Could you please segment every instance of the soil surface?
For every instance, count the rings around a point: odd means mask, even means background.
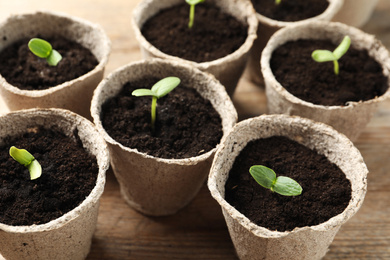
[[[10,84],[24,90],[40,90],[49,88],[77,78],[87,73],[95,68],[98,64],[96,57],[86,48],[75,42],[70,41],[62,37],[57,36],[50,38],[45,38],[52,46],[56,50],[62,55],[62,59],[57,66],[52,66],[48,65],[46,60],[36,56],[29,50],[28,45],[29,39],[22,39],[12,44],[0,52],[0,73],[7,81]]]
[[[119,95],[105,102],[102,108],[101,118],[103,126],[109,135],[117,141],[127,147],[134,148],[149,155],[162,158],[172,158],[177,159],[193,157],[207,152],[216,147],[223,135],[221,119],[209,101],[204,99],[196,90],[182,85],[182,83],[171,92],[157,101],[157,113],[155,133],[152,133],[151,122],[151,96],[137,97],[130,95],[134,89],[145,88],[149,89],[160,79],[154,78],[145,78],[143,79],[125,84]]]
[[[232,168],[225,186],[226,191],[225,198],[230,204],[256,224],[274,231],[290,231],[297,227],[318,225],[343,212],[351,198],[351,186],[350,182],[339,168],[325,157],[296,142],[284,137],[270,137],[272,138],[254,140],[247,144],[236,159]],[[274,170],[277,176],[287,176],[297,181],[303,188],[302,194],[298,196],[283,196],[262,187],[253,179],[249,172],[249,168],[254,165],[263,165]]]
[[[59,217],[77,207],[90,193],[96,184],[98,169],[96,158],[86,152],[83,147],[76,130],[73,134],[76,141],[66,136],[60,131],[56,129],[30,128],[22,136],[12,137],[6,137],[0,151],[0,223],[17,226],[23,225],[44,224]],[[28,169],[10,157],[8,149],[12,146],[29,151],[42,166],[42,175],[37,179],[31,181]]]
[[[257,12],[265,16],[274,20],[290,22],[298,21],[310,18],[317,16],[321,14],[328,8],[329,4],[328,0],[281,0],[281,3],[278,5],[275,4],[275,0],[251,0],[254,7]]]
[[[288,92],[301,99],[315,104],[329,106],[343,106],[350,101],[366,101],[382,95],[388,90],[388,79],[383,75],[381,66],[378,62],[368,55],[367,50],[356,50],[351,46],[345,55],[340,58],[339,63],[339,75],[335,75],[333,62],[327,62],[319,63],[314,61],[311,57],[312,52],[317,49],[323,49],[332,51],[337,47],[329,41],[317,40],[300,40],[292,42],[288,42],[276,49],[272,55],[270,65],[276,79]]]
[[[141,30],[143,35],[151,44],[164,53],[182,58],[188,60],[198,62],[205,62],[215,60],[226,56],[237,50],[245,41],[247,37],[248,26],[241,23],[233,17],[228,14],[224,13],[217,7],[213,5],[203,3],[196,5],[195,12],[194,25],[190,30],[188,27],[190,6],[184,3],[164,10],[152,17],[143,25]]]

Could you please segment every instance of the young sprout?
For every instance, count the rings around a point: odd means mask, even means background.
[[[302,194],[302,187],[294,180],[288,177],[282,176],[276,177],[275,172],[271,169],[261,165],[255,165],[250,168],[249,172],[256,182],[265,188],[269,189],[274,192],[278,193],[285,196],[296,196]]]
[[[278,5],[281,3],[281,0],[275,0],[275,4]]]
[[[348,50],[350,46],[351,42],[351,40],[349,36],[345,36],[344,38],[338,47],[332,52],[331,52],[327,50],[317,50],[313,51],[312,56],[313,59],[318,62],[322,62],[333,61],[334,65],[334,72],[337,76],[339,73],[339,65],[338,61]]]
[[[192,28],[194,22],[195,10],[195,6],[200,3],[204,2],[206,0],[185,0],[190,6],[189,22],[188,27],[191,28]]]
[[[132,95],[139,97],[140,96],[152,96],[151,115],[151,119],[152,131],[153,133],[155,129],[156,111],[157,99],[158,99],[166,95],[170,92],[180,84],[180,79],[176,77],[167,77],[163,79],[154,84],[151,89],[139,89],[132,91]]]
[[[42,39],[37,38],[33,38],[29,41],[28,46],[29,48],[32,53],[41,58],[45,58],[49,65],[52,66],[56,66],[62,58],[61,54],[57,51],[53,49],[50,43]]]
[[[30,174],[30,179],[33,180],[38,178],[41,176],[42,170],[41,166],[38,161],[34,158],[34,156],[30,154],[27,150],[23,149],[19,149],[14,146],[12,146],[9,151],[10,156],[15,160],[26,167],[29,170]]]

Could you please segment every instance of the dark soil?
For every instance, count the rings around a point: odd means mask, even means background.
[[[248,143],[235,160],[225,187],[226,191],[225,198],[230,204],[256,224],[274,231],[290,231],[297,227],[318,225],[343,212],[351,198],[351,186],[350,182],[336,165],[328,161],[326,157],[300,144],[285,137],[273,137],[265,139],[259,139]],[[263,165],[274,170],[278,176],[287,176],[297,181],[303,188],[302,194],[298,196],[283,196],[262,187],[253,179],[249,172],[249,168],[254,165]]]
[[[119,95],[109,100],[103,105],[101,117],[103,126],[109,135],[117,141],[127,147],[134,148],[141,152],[157,157],[164,158],[173,158],[177,159],[193,157],[207,152],[216,147],[223,135],[221,119],[219,115],[212,106],[210,102],[202,97],[194,89],[186,87],[182,83],[171,92],[157,101],[157,109],[156,128],[155,133],[152,133],[151,124],[151,103],[152,97],[148,96],[144,97],[136,97],[131,95],[132,91],[139,88],[146,88],[150,89],[159,79],[155,78],[145,78],[143,79],[125,84]]]
[[[96,184],[98,169],[96,158],[86,152],[83,147],[76,130],[73,134],[77,142],[55,129],[31,128],[24,135],[15,137],[6,137],[0,151],[0,223],[16,226],[38,224],[44,224],[59,217],[77,207],[90,193]],[[27,168],[23,166],[10,157],[9,150],[12,145],[28,150],[42,166],[42,176],[35,180],[31,180]]]
[[[182,4],[163,10],[145,22],[141,30],[143,35],[151,44],[164,53],[197,62],[205,62],[215,60],[226,56],[234,52],[245,42],[247,35],[248,27],[237,20],[228,14],[224,13],[217,7],[213,5],[204,3],[196,5],[195,10],[194,26],[190,29],[188,28],[189,16],[189,5],[184,2]]]
[[[293,95],[303,100],[316,104],[328,106],[343,106],[350,101],[366,101],[382,95],[387,91],[388,87],[387,78],[383,75],[381,65],[375,60],[369,56],[366,50],[357,50],[351,47],[348,51],[339,61],[340,70],[339,75],[335,75],[334,71],[333,62],[317,63],[311,57],[311,53],[317,49],[324,49],[332,51],[337,47],[329,41],[315,40],[299,40],[294,42],[288,42],[276,49],[272,55],[270,65],[277,81],[288,91]]]
[[[278,5],[275,4],[275,0],[251,0],[256,11],[261,14],[265,16],[274,20],[290,22],[303,20],[317,16],[321,14],[328,8],[329,4],[328,0],[281,0],[281,3]]]
[[[10,84],[24,90],[40,90],[49,88],[77,78],[87,73],[95,68],[99,64],[94,55],[87,49],[79,44],[68,40],[62,37],[57,36],[50,38],[44,38],[52,45],[53,49],[57,50],[63,57],[56,67],[48,65],[46,60],[38,57],[31,53],[28,47],[28,43],[30,39],[23,39],[12,44],[0,52],[0,73],[7,81]]]

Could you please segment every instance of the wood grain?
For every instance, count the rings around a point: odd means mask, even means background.
[[[219,206],[211,197],[205,185],[198,196],[185,208],[174,216],[157,218],[144,216],[131,209],[120,196],[119,187],[112,172],[108,172],[106,190],[101,200],[98,223],[91,250],[87,259],[225,259],[237,259]],[[370,171],[367,196],[361,210],[341,228],[324,259],[390,259],[390,111],[390,100],[381,106],[373,119],[356,142],[356,145],[361,152]],[[112,41],[112,53],[106,69],[106,75],[116,69],[130,62],[140,60],[141,55],[131,27],[131,19],[132,11],[139,0],[69,0],[63,1],[41,0],[0,0],[0,20],[9,15],[37,10],[50,10],[63,12],[101,24]],[[250,83],[244,75],[240,82],[233,99],[240,119],[251,117],[266,113],[266,99],[263,90]],[[390,0],[380,0],[371,20],[361,29],[375,35],[389,48],[390,44]],[[8,111],[0,99],[0,114]]]

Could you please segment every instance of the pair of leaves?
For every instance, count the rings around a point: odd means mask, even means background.
[[[62,58],[61,54],[57,51],[53,49],[50,43],[42,39],[36,38],[34,38],[29,41],[28,46],[31,52],[37,56],[46,59],[46,60],[50,66],[56,66]]]
[[[278,193],[285,196],[296,196],[302,194],[302,187],[294,180],[288,177],[282,176],[276,177],[276,173],[271,169],[267,167],[260,165],[255,165],[250,168],[249,172],[256,182],[265,188],[269,189],[274,192]]]
[[[19,149],[14,146],[12,146],[9,151],[10,156],[15,160],[24,166],[29,169],[30,175],[30,179],[33,180],[38,178],[41,176],[42,170],[41,166],[38,161],[34,158],[34,156],[30,154],[27,150],[23,149]]]
[[[334,63],[334,71],[337,76],[339,73],[339,66],[338,61],[348,50],[350,46],[351,42],[351,40],[349,36],[345,36],[344,38],[338,47],[332,52],[328,50],[317,50],[313,51],[312,56],[313,59],[318,62],[324,62],[333,61]]]
[[[157,99],[158,99],[166,95],[170,92],[180,84],[180,79],[176,77],[167,77],[163,79],[154,84],[151,89],[138,89],[133,91],[132,94],[133,95],[138,97],[143,96],[151,96],[153,97],[151,107],[151,124],[153,134],[155,131],[156,109],[157,103]]]
[[[166,95],[170,92],[180,84],[180,79],[176,77],[167,77],[163,79],[154,84],[151,89],[138,89],[133,91],[131,95],[138,96],[153,96],[157,98],[160,98]]]

